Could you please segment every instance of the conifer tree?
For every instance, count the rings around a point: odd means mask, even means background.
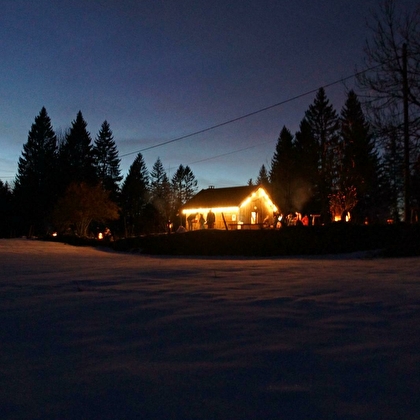
[[[278,139],[274,155],[271,162],[270,179],[272,185],[274,201],[280,206],[281,212],[285,215],[296,210],[293,203],[294,183],[294,175],[296,160],[295,150],[293,142],[293,136],[289,129],[285,126],[283,126]]]
[[[130,167],[121,189],[121,205],[122,219],[124,226],[125,236],[136,236],[144,232],[146,226],[142,217],[147,204],[149,200],[149,176],[147,168],[142,155],[139,152],[134,161]]]
[[[171,182],[173,198],[172,220],[176,220],[176,216],[179,215],[180,224],[182,224],[182,217],[179,213],[180,207],[193,197],[197,189],[197,181],[192,171],[188,165],[185,167],[181,164],[173,176]]]
[[[49,216],[56,199],[57,191],[57,145],[56,136],[52,127],[51,121],[44,106],[33,123],[29,132],[27,141],[24,145],[22,154],[18,162],[18,172],[15,180],[14,193],[15,202],[20,218],[20,224],[26,234],[33,235],[41,234],[46,232]]]
[[[265,165],[263,164],[260,169],[259,172],[258,176],[256,180],[256,185],[260,185],[267,189],[268,189],[270,184],[269,179],[269,174]]]
[[[96,184],[98,180],[94,163],[94,159],[92,142],[90,134],[87,130],[87,124],[83,117],[82,112],[79,111],[69,130],[66,134],[64,142],[60,148],[60,165],[63,184],[61,188],[65,190],[70,183],[75,182],[86,182],[92,185]]]
[[[324,223],[331,220],[329,213],[329,196],[338,181],[340,159],[339,148],[339,127],[340,127],[338,114],[330,103],[323,88],[320,88],[313,103],[309,107],[305,114],[305,118],[308,123],[319,150],[318,159],[317,193],[319,197],[321,218]]]
[[[367,217],[372,219],[372,213],[377,211],[377,207],[380,203],[378,191],[381,186],[380,179],[380,165],[371,130],[363,112],[361,104],[357,96],[354,91],[350,91],[347,96],[347,99],[341,113],[341,124],[342,156],[339,185],[338,190],[344,191],[354,186],[357,196],[357,204],[354,210],[354,214],[356,221],[361,222]]]
[[[115,202],[119,189],[119,183],[122,179],[120,168],[120,160],[118,157],[118,152],[110,126],[108,122],[104,121],[94,143],[93,154],[95,161],[96,172],[98,179],[102,184],[106,191],[110,191],[110,196]]]
[[[197,182],[193,173],[189,166],[185,166],[185,167],[181,164],[175,173],[172,178],[172,188],[174,196],[175,204],[176,206],[180,206],[184,204],[193,197],[195,192],[197,189]]]
[[[307,120],[303,117],[298,130],[295,135],[296,163],[295,169],[296,189],[295,200],[297,207],[303,214],[318,213],[320,208],[319,198],[316,194],[317,183],[319,147],[314,137],[310,126]]]
[[[8,183],[3,183],[0,179],[0,238],[8,237],[12,236],[13,231],[15,227],[14,218],[12,211],[12,197],[13,199],[12,191]]]
[[[154,207],[157,213],[154,224],[159,231],[165,231],[167,222],[170,218],[171,208],[171,186],[167,174],[159,157],[158,157],[150,173],[150,185],[151,203]]]

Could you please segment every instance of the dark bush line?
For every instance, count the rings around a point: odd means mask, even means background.
[[[117,251],[130,252],[136,252],[155,255],[202,256],[260,256],[322,255],[374,250],[385,256],[413,256],[420,255],[420,225],[375,225],[361,226],[341,223],[324,226],[305,227],[301,226],[283,228],[279,230],[239,231],[206,230],[181,233],[150,235],[140,237],[121,239],[112,242],[108,242],[71,237],[56,239],[74,245],[108,246]]]
[[[261,230],[257,231],[243,230],[233,231],[207,230],[179,233],[152,235],[108,241],[102,241],[69,236],[47,239],[58,241],[77,246],[106,246],[120,252],[135,252],[154,255],[200,256],[254,256],[259,257],[305,255],[320,255],[346,253],[361,251],[378,251],[379,255],[389,257],[414,256],[420,255],[420,225],[375,225],[361,226],[342,223],[336,223],[332,225],[308,227],[299,226],[283,228],[279,230]]]

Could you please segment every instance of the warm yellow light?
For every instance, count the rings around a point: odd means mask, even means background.
[[[206,214],[211,210],[215,213],[233,213],[238,212],[239,208],[237,207],[217,207],[213,208],[205,208],[185,209],[181,212],[186,215],[201,213],[202,214]]]
[[[198,214],[196,213],[207,214],[211,210],[216,213],[238,213],[239,209],[244,207],[251,203],[251,201],[257,197],[262,198],[266,201],[266,205],[269,207],[272,212],[277,212],[278,208],[273,203],[264,189],[260,187],[257,191],[254,192],[248,197],[237,207],[225,207],[201,208],[185,209],[181,211],[185,215]]]
[[[99,240],[103,239],[103,234],[101,231],[98,235],[98,239],[101,239]]]
[[[242,203],[241,203],[239,207],[243,207],[247,205],[251,202],[251,197],[246,198]]]
[[[335,215],[334,217],[334,221],[336,222],[344,220],[345,222],[349,222],[351,220],[351,216],[349,212],[347,212],[344,219],[343,218],[341,215]]]
[[[278,210],[278,209],[271,200],[268,195],[264,189],[260,187],[258,190],[259,196],[264,198],[267,202],[268,207],[270,207],[273,212],[277,212]]]

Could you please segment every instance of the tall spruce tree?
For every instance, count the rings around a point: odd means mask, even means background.
[[[122,179],[120,168],[120,160],[118,157],[118,152],[110,126],[108,122],[104,121],[94,143],[93,152],[94,160],[98,179],[106,190],[110,192],[110,198],[116,201],[117,199],[119,188],[119,183]]]
[[[98,182],[94,159],[92,142],[90,134],[87,130],[87,124],[83,117],[82,112],[79,111],[69,130],[66,134],[64,142],[60,146],[60,158],[61,178],[63,183],[62,188],[64,192],[68,185],[73,182],[85,182],[93,185]]]
[[[331,216],[329,213],[329,196],[338,181],[339,173],[340,158],[339,149],[339,130],[340,126],[338,114],[330,103],[323,88],[320,88],[317,93],[316,98],[305,113],[305,118],[308,123],[319,150],[318,157],[317,192],[319,198],[321,218],[323,222],[331,221]]]
[[[171,216],[171,186],[167,174],[159,157],[158,157],[150,173],[150,185],[151,203],[154,207],[157,213],[154,223],[158,231],[165,231],[167,222]]]
[[[293,141],[294,139],[292,134],[286,126],[283,126],[278,138],[274,155],[272,159],[270,173],[270,179],[272,186],[272,191],[274,200],[279,206],[282,213],[285,214],[296,211],[293,201],[294,188],[295,186],[294,182],[295,178],[294,177],[296,162],[295,150]]]
[[[184,167],[181,163],[172,178],[171,183],[173,198],[172,220],[174,221],[179,220],[180,224],[183,224],[182,217],[179,211],[180,207],[193,197],[197,189],[197,181],[192,171],[188,165]],[[178,214],[179,218],[176,217]]]
[[[45,233],[48,227],[49,217],[57,196],[57,145],[56,136],[52,127],[51,121],[44,106],[33,123],[29,132],[27,141],[24,145],[22,154],[18,162],[18,172],[15,181],[14,192],[14,196],[17,212],[18,210],[20,220],[19,224],[23,231],[30,235],[36,235]]]
[[[142,155],[139,152],[138,154],[130,167],[121,189],[121,207],[122,219],[124,226],[125,236],[137,236],[143,233],[146,228],[143,218],[144,211],[149,200],[149,176],[147,168]]]
[[[184,204],[193,197],[197,189],[197,181],[192,171],[188,165],[184,167],[181,163],[172,178],[172,187],[176,204],[180,206]]]
[[[303,214],[310,214],[318,213],[320,208],[319,196],[316,195],[318,167],[319,146],[314,137],[308,121],[304,118],[300,123],[299,129],[295,135],[296,162],[295,171],[296,186],[295,201],[299,210]]]
[[[269,173],[265,165],[263,164],[260,169],[256,181],[256,185],[260,185],[267,189],[270,189]]]
[[[14,216],[12,210],[12,197],[13,199],[12,191],[8,183],[4,183],[0,180],[0,238],[8,237],[12,237],[15,226]]]
[[[346,101],[341,113],[342,160],[341,164],[340,179],[338,189],[344,192],[353,187],[355,188],[357,203],[353,211],[353,215],[358,223],[363,222],[366,217],[372,220],[380,205],[380,190],[381,186],[380,177],[380,164],[371,129],[364,115],[361,104],[355,92],[351,90],[347,95]]]

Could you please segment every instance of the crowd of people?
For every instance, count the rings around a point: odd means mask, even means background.
[[[268,215],[263,219],[263,228],[273,228],[278,229],[284,226],[308,226],[314,223],[315,218],[311,214],[312,222],[307,214],[303,215],[298,212],[290,213],[286,216],[280,213],[274,213],[272,217]],[[187,218],[187,227],[188,231],[202,229],[214,229],[216,220],[214,212],[210,209],[205,219],[202,213],[190,214]]]
[[[303,215],[298,212],[293,213],[289,213],[286,217],[282,214],[276,213],[273,215],[274,221],[272,226],[275,228],[280,228],[283,226],[300,226],[298,225],[306,226],[310,226],[310,220],[308,215]]]
[[[203,214],[199,213],[195,214],[191,214],[187,217],[188,229],[189,230],[196,230],[195,226],[198,226],[198,229],[205,229],[206,225],[208,229],[214,229],[215,224],[215,220],[216,220],[214,212],[210,209],[205,220]]]

